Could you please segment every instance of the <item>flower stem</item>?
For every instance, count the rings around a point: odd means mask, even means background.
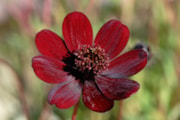
[[[121,101],[123,100],[119,101],[119,110],[117,120],[122,120],[122,111],[123,105],[123,101]]]
[[[76,120],[77,110],[78,112],[79,101],[75,104],[74,109],[72,117],[72,120]]]

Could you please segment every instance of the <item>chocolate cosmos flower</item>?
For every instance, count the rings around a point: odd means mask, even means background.
[[[72,12],[66,16],[64,20],[62,29],[64,40],[52,31],[48,30],[42,30],[37,34],[35,39],[36,45],[42,56],[37,56],[32,59],[32,64],[35,74],[42,80],[48,83],[57,84],[48,94],[48,101],[50,104],[54,104],[59,108],[63,109],[71,107],[79,101],[81,95],[82,93],[82,99],[85,105],[90,109],[94,111],[100,112],[104,112],[112,108],[115,100],[120,100],[124,99],[128,97],[139,89],[139,84],[135,81],[126,78],[135,74],[144,68],[147,62],[147,53],[140,49],[132,50],[119,56],[117,56],[124,48],[126,46],[129,36],[129,32],[128,28],[119,21],[115,20],[111,20],[104,24],[98,33],[94,41],[93,40],[93,34],[91,25],[87,17],[83,14],[79,12]]]

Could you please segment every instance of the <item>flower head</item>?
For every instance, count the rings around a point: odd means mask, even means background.
[[[87,17],[83,14],[79,12],[72,12],[66,16],[64,20],[62,29],[64,40],[52,31],[48,30],[43,30],[39,32],[36,36],[36,45],[38,49],[42,55],[34,57],[32,61],[32,65],[35,73],[40,79],[48,83],[57,84],[48,94],[48,101],[50,104],[54,104],[59,108],[63,109],[71,107],[79,101],[81,95],[82,93],[82,99],[85,105],[90,109],[94,111],[100,112],[104,112],[112,108],[115,100],[120,100],[124,99],[128,97],[139,89],[139,85],[136,81],[130,80],[126,77],[128,77],[135,74],[145,67],[147,60],[147,56],[146,52],[141,49],[132,50],[119,56],[117,56],[124,48],[126,46],[129,36],[129,31],[127,27],[118,20],[111,20],[104,24],[98,33],[93,43],[93,34],[91,25]]]

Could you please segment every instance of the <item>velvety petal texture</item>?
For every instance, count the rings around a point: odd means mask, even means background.
[[[79,12],[75,12],[68,14],[65,18],[63,24],[63,33],[64,39],[66,43],[67,46],[71,52],[74,50],[75,50],[82,45],[90,45],[92,44],[93,36],[92,28],[90,23],[87,17],[83,14]]]
[[[75,80],[75,78],[72,78],[72,75],[69,81],[68,79],[68,81],[58,85],[54,88],[52,89],[48,95],[48,101],[51,105],[54,104],[56,105],[56,107],[63,109],[69,108],[70,107],[77,103],[79,101],[81,93],[81,89],[82,89],[81,85],[80,85],[78,80]]]
[[[144,68],[147,62],[147,55],[145,51],[141,49],[136,49],[129,52],[125,53],[120,56],[117,56],[125,47],[128,41],[129,35],[129,31],[127,27],[118,20],[111,20],[104,24],[97,34],[93,44],[93,34],[91,25],[87,17],[83,13],[79,12],[72,12],[66,16],[63,22],[62,29],[64,40],[52,31],[46,29],[41,31],[37,34],[35,39],[36,45],[38,49],[42,56],[37,56],[32,59],[32,66],[36,75],[42,80],[48,83],[57,84],[48,94],[48,100],[49,104],[54,105],[59,108],[64,109],[68,108],[75,105],[79,100],[82,93],[82,99],[85,105],[90,109],[97,112],[105,112],[111,109],[114,104],[114,100],[119,100],[124,99],[130,96],[134,93],[139,89],[139,84],[135,81],[126,78],[135,74]],[[77,115],[73,112],[73,116]]]
[[[68,73],[63,71],[63,66],[65,65],[64,63],[60,61],[49,57],[43,56],[37,56],[32,59],[32,66],[36,75],[42,80],[49,83],[59,83],[66,82],[66,77]]]
[[[113,100],[111,100],[105,97],[98,89],[96,85],[93,81],[85,81],[83,89],[83,101],[86,106],[90,109],[97,112],[104,112],[110,110],[113,106],[114,103]]]
[[[67,49],[63,41],[58,35],[53,32],[49,30],[43,30],[41,31],[37,34],[35,39],[36,45],[40,53],[46,56],[47,56],[59,59],[60,60],[64,59],[63,58],[63,56],[65,56],[68,50]]]
[[[97,84],[97,85],[104,95],[111,99],[115,100],[119,100],[124,99],[128,97],[132,94],[136,92],[139,88],[139,84],[135,81],[123,78],[117,79],[104,77],[102,76],[98,76],[94,78],[96,79],[95,80]]]
[[[145,51],[143,50],[133,50],[131,51],[126,53],[118,57],[114,60],[110,62],[110,64],[108,68],[108,70],[102,72],[101,75],[104,75],[111,78],[122,78],[130,76],[135,74],[144,68],[147,63],[147,55]]]
[[[104,48],[106,52],[110,59],[111,59],[116,56],[123,50],[126,45],[129,38],[129,31],[127,27],[119,21],[115,20],[110,20],[110,21],[104,24],[98,33],[95,39],[95,44],[97,44],[103,48]]]

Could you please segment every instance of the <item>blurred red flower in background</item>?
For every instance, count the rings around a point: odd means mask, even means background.
[[[58,85],[49,92],[48,99],[49,104],[54,104],[59,108],[63,109],[71,107],[79,101],[81,93],[84,104],[90,109],[94,111],[100,112],[104,112],[112,108],[115,100],[120,100],[124,99],[128,97],[139,89],[139,84],[135,81],[126,78],[135,74],[144,68],[147,62],[147,55],[145,51],[141,49],[132,50],[119,56],[117,56],[124,48],[126,46],[129,36],[129,32],[128,28],[119,21],[115,20],[111,20],[104,24],[98,33],[93,43],[93,34],[91,25],[87,17],[83,14],[79,12],[72,12],[65,17],[62,30],[63,34],[64,40],[56,34],[49,30],[43,30],[39,32],[36,36],[36,45],[42,56],[37,56],[32,59],[32,64],[34,71],[39,78],[45,82]]]

